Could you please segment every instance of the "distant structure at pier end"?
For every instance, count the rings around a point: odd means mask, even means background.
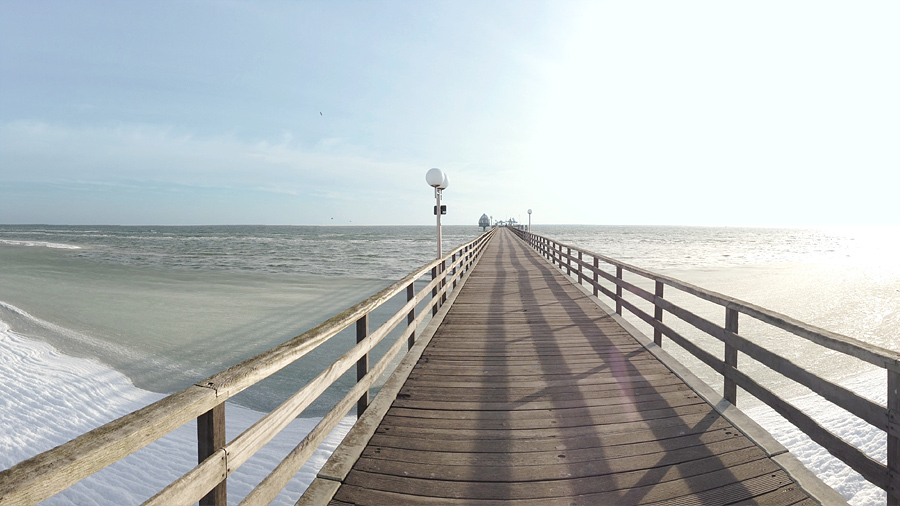
[[[491,226],[491,222],[489,217],[485,214],[483,214],[479,220],[478,225],[482,227],[484,232],[485,231],[487,227]]]

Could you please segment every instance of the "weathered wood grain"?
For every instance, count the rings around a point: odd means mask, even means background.
[[[406,429],[401,436],[391,435],[389,430],[378,430],[371,440],[371,448],[391,448],[412,450],[406,458],[412,459],[425,458],[432,453],[445,453],[449,450],[461,454],[490,454],[574,450],[590,451],[594,448],[602,448],[606,451],[640,451],[640,445],[647,443],[655,445],[664,440],[683,438],[700,439],[705,432],[712,433],[721,430],[733,433],[733,428],[727,420],[709,414],[705,416],[685,417],[676,423],[666,424],[649,421],[642,424],[633,422],[621,427],[578,427],[567,429],[538,430],[509,432],[505,435],[498,433],[492,439],[490,431],[482,431],[467,437],[466,433],[442,431],[416,433]],[[628,448],[619,450],[614,448],[621,445]],[[427,452],[425,457],[414,452]]]
[[[398,407],[428,408],[432,409],[477,411],[482,410],[535,410],[587,406],[603,406],[646,402],[652,400],[665,399],[667,395],[685,395],[694,393],[676,378],[674,384],[637,389],[619,389],[600,391],[565,392],[557,395],[523,396],[515,400],[509,400],[509,397],[498,399],[490,395],[473,396],[464,394],[453,396],[446,390],[403,390],[393,404]],[[433,400],[437,396],[442,400]]]
[[[401,427],[384,424],[377,429],[378,434],[402,434],[406,437],[431,438],[437,440],[460,441],[478,440],[489,441],[504,441],[579,438],[583,436],[595,438],[600,438],[606,435],[614,435],[647,430],[656,430],[680,427],[684,432],[686,427],[693,427],[692,423],[713,424],[718,414],[712,411],[673,417],[642,420],[602,425],[589,424],[573,426],[510,430],[502,428],[498,429],[460,430],[452,428],[437,428],[429,427],[423,428],[402,426],[402,432],[397,432]]]
[[[197,418],[198,464],[202,464],[206,459],[224,447],[227,442],[225,416],[225,405],[223,403],[216,406],[211,410]],[[208,494],[200,499],[200,506],[227,506],[227,484],[224,480],[224,472],[221,481]]]
[[[639,381],[651,381],[668,377],[672,373],[662,372],[658,374],[641,374],[637,372],[631,373],[629,374],[594,374],[583,377],[574,377],[568,376],[563,379],[554,379],[544,378],[532,381],[524,380],[516,380],[515,382],[503,381],[488,384],[478,381],[443,381],[439,379],[423,378],[416,382],[416,386],[433,387],[476,389],[487,389],[502,390],[508,387],[540,389],[564,387],[568,388],[577,387],[588,388],[592,385],[626,385]]]
[[[386,458],[375,451],[365,456],[354,469],[358,471],[391,476],[427,479],[437,476],[450,481],[514,483],[580,479],[635,472],[691,463],[709,457],[711,449],[718,456],[741,451],[742,458],[749,460],[763,458],[763,451],[744,438],[733,438],[723,441],[708,441],[701,445],[665,448],[649,453],[630,453],[623,455],[607,455],[604,449],[594,449],[588,456],[570,450],[542,454],[528,453],[484,455],[480,454],[466,455],[447,453],[432,454],[436,457],[445,457],[433,463],[400,460],[403,456],[412,452],[383,450]]]
[[[392,463],[404,462],[417,464],[488,467],[563,465],[578,463],[606,465],[606,461],[631,458],[637,456],[654,456],[656,465],[661,465],[665,458],[684,458],[690,454],[679,452],[690,447],[708,457],[710,448],[716,448],[716,454],[747,448],[762,451],[750,441],[741,437],[736,429],[720,422],[717,430],[708,429],[704,431],[691,434],[674,433],[671,438],[661,439],[645,432],[643,441],[629,438],[626,443],[612,444],[614,437],[606,437],[601,445],[587,437],[570,439],[566,445],[544,440],[544,448],[529,448],[521,443],[519,451],[509,451],[497,444],[490,445],[490,451],[472,445],[473,451],[451,451],[428,444],[428,439],[402,443],[396,447],[385,443],[397,442],[397,437],[378,436],[377,441],[364,451],[363,455],[370,459],[388,461]],[[423,472],[409,469],[416,466],[405,466],[406,470],[400,467],[398,476]],[[708,446],[728,441],[730,450]],[[585,472],[573,467],[568,472]],[[535,478],[523,478],[524,482]]]
[[[344,483],[374,490],[447,499],[516,501],[564,497],[583,504],[588,496],[593,500],[588,504],[630,504],[653,503],[734,485],[733,495],[738,495],[744,482],[758,477],[775,477],[769,484],[769,491],[761,487],[757,493],[764,493],[787,485],[791,479],[772,461],[761,456],[755,459],[742,452],[730,452],[724,454],[659,468],[643,469],[562,480],[531,481],[510,483],[496,478],[492,481],[458,481],[402,477],[353,470]],[[342,486],[334,498],[353,503],[353,498],[345,496]]]
[[[624,405],[647,407],[653,405],[659,406],[685,402],[696,398],[695,392],[680,385],[671,385],[666,387],[655,387],[633,395],[622,395],[622,390],[608,391],[599,393],[587,392],[580,394],[572,393],[568,396],[524,397],[516,401],[503,401],[487,397],[481,400],[464,397],[436,400],[429,397],[434,395],[435,391],[414,395],[404,392],[394,402],[394,407],[435,411],[458,411],[463,410],[468,412],[485,411],[542,411],[548,409],[607,407]]]
[[[736,336],[738,332],[739,321],[738,319],[739,313],[735,310],[730,308],[726,308],[725,313],[725,331]],[[733,405],[737,405],[737,386],[733,379],[727,376],[724,378],[723,397]],[[732,344],[727,341],[725,342],[724,359],[726,366],[734,368],[738,368],[738,349]]]
[[[507,410],[493,409],[487,410],[433,409],[426,403],[416,407],[405,407],[395,406],[392,412],[392,416],[426,419],[441,420],[450,422],[474,420],[480,422],[499,420],[506,422],[530,420],[571,420],[580,417],[593,417],[614,415],[635,412],[652,412],[656,410],[663,410],[676,415],[676,409],[700,404],[705,406],[705,402],[696,395],[682,395],[675,397],[639,402],[627,402],[594,406],[585,404],[565,406],[555,406],[543,409],[513,409]]]
[[[188,506],[197,502],[200,498],[205,496],[219,483],[227,478],[227,453],[226,449],[220,449],[193,469],[175,481],[158,493],[143,503],[142,506]]]

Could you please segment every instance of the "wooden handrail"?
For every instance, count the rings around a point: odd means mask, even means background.
[[[656,273],[595,253],[549,239],[545,238],[549,244],[582,252],[606,263],[654,281],[658,281],[684,292],[721,306],[733,308],[742,313],[830,349],[861,359],[874,365],[900,373],[900,353],[861,341],[802,322],[780,313],[734,298],[664,275]],[[566,258],[577,263],[577,258],[569,257],[560,250],[556,253],[561,258]],[[516,229],[512,229],[520,235],[529,233]],[[592,268],[591,264],[586,262],[585,267]]]
[[[274,472],[275,478],[266,478],[265,495],[272,495],[273,483],[281,483],[286,469],[299,469],[325,436],[373,385],[405,343],[412,346],[416,330],[431,313],[428,309],[439,306],[462,275],[474,266],[495,232],[491,229],[472,241],[456,248],[443,258],[425,264],[385,289],[298,336],[167,397],[0,472],[0,505],[35,504],[64,490],[75,483],[157,440],[191,420],[208,417],[206,441],[200,441],[200,464],[149,500],[150,504],[225,504],[224,484],[218,493],[209,493],[297,416],[347,370],[363,358],[405,318],[409,324],[398,340],[374,367],[361,374],[358,382]],[[362,319],[367,319],[370,313],[400,293],[406,293],[406,303],[383,324],[359,340],[357,344],[294,395],[229,443],[210,449],[210,441],[224,441],[214,428],[224,421],[224,411],[220,408],[227,399],[279,371]],[[422,277],[434,273],[433,277],[426,287],[414,294],[413,284]],[[426,301],[426,309],[414,316],[418,304]]]
[[[736,405],[736,388],[740,387],[776,411],[836,457],[861,474],[867,480],[888,492],[888,504],[900,504],[900,392],[900,353],[886,349],[810,325],[774,311],[625,263],[608,257],[522,230],[510,228],[525,242],[578,283],[592,286],[594,296],[604,295],[614,302],[617,315],[626,309],[653,328],[655,344],[662,346],[662,337],[666,336],[723,377],[724,398]],[[738,330],[738,314],[743,314],[821,346],[886,369],[888,374],[888,393],[887,406],[883,406],[804,369],[792,361],[741,336]],[[826,400],[844,409],[888,434],[888,461],[886,467],[857,448],[829,431],[799,409],[761,385],[739,368],[738,352],[745,354],[777,373],[809,388]],[[666,285],[682,292],[723,307],[726,315],[723,325],[716,324],[664,299],[662,288]],[[662,322],[667,313],[725,344],[724,357],[718,358]],[[655,282],[654,293],[623,280],[623,270]],[[624,297],[623,290],[654,305],[653,315],[649,314]],[[615,275],[601,269],[600,261],[616,268]],[[600,283],[600,278],[615,285],[615,292]]]

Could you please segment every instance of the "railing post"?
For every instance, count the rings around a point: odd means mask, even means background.
[[[442,289],[446,287],[447,273],[447,269],[446,260],[442,260],[440,266],[440,272],[442,277],[440,285]],[[445,303],[447,299],[447,294],[445,290],[441,297],[441,306]]]
[[[579,249],[578,254],[578,259],[579,263],[578,268],[578,284],[581,285],[584,278],[583,273],[583,268],[582,264],[583,258],[583,253]]]
[[[438,287],[436,283],[432,290],[432,317],[434,317],[438,310],[438,304],[435,300],[437,297]],[[431,269],[431,278],[433,282],[437,277],[437,265]]]
[[[201,415],[197,419],[198,451],[198,464],[203,462],[207,458],[226,445],[225,418],[225,406],[222,402],[209,411]],[[223,480],[198,502],[202,506],[227,506],[227,481]]]
[[[599,259],[595,255],[593,262],[594,273],[593,274],[593,295],[599,298]]]
[[[414,281],[407,286],[407,302],[413,300],[415,295],[414,292]],[[407,315],[407,324],[408,326],[412,325],[415,319],[415,304]],[[408,349],[410,349],[414,346],[415,342],[415,329],[410,334],[408,341]]]
[[[369,328],[369,315],[367,314],[358,319],[356,323],[356,341],[359,343],[368,336]],[[362,380],[369,370],[369,354],[367,353],[357,361],[357,382]],[[369,391],[367,390],[359,399],[357,405],[357,418],[361,417],[368,406],[369,402]]]
[[[662,324],[663,318],[663,309],[657,300],[655,300],[654,305],[655,305],[654,312],[654,319]],[[657,280],[655,283],[655,294],[656,298],[663,298],[664,285],[663,282]],[[662,333],[660,329],[654,327],[654,341],[657,346],[662,346]]]
[[[887,408],[889,415],[889,424],[887,434],[887,466],[888,472],[887,505],[900,505],[900,468],[900,435],[897,428],[900,427],[900,373],[887,369]]]
[[[738,310],[726,307],[725,330],[737,334],[738,332]],[[724,381],[724,397],[727,401],[736,406],[737,396],[736,383],[731,379],[725,376]],[[725,345],[724,358],[725,364],[737,368],[737,349],[726,343]]]
[[[617,284],[616,287],[616,312],[618,315],[622,315],[622,306],[621,302],[623,293],[621,285]],[[621,266],[616,266],[616,275],[617,279],[621,281],[623,278],[623,270]]]
[[[457,255],[455,252],[451,257],[451,265],[453,266],[452,273],[454,276],[457,272],[457,268],[458,269],[455,264],[456,263]],[[455,289],[457,285],[457,279],[454,279],[453,283],[452,284],[452,288]]]
[[[567,275],[571,275],[572,270],[571,267],[571,248],[567,246],[566,261],[567,271]]]

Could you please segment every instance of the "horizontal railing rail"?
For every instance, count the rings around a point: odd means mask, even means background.
[[[614,301],[616,314],[622,315],[625,309],[653,328],[655,344],[662,347],[664,335],[723,377],[723,398],[737,405],[737,386],[769,406],[837,458],[859,473],[867,480],[888,493],[888,504],[900,504],[900,423],[900,353],[886,349],[810,325],[776,312],[595,253],[520,229],[512,228],[519,237],[578,283],[592,287],[594,296],[604,295]],[[826,348],[869,363],[887,370],[887,405],[883,406],[807,370],[788,359],[739,335],[739,313]],[[739,368],[738,353],[744,354],[777,373],[808,388],[823,398],[849,412],[888,435],[887,466],[828,430],[811,417],[761,384]],[[724,323],[715,323],[664,298],[665,286],[722,307],[725,311]],[[724,344],[724,354],[720,359],[662,321],[666,312]],[[623,279],[625,270],[655,283],[653,293]],[[624,290],[653,305],[653,316],[625,298]],[[613,284],[615,291],[600,283],[601,279]],[[616,275],[607,272],[603,267],[614,267]]]
[[[413,347],[417,330],[446,299],[447,292],[455,288],[462,275],[474,266],[495,232],[493,228],[441,258],[424,265],[390,286],[295,338],[158,401],[0,472],[0,505],[35,504],[60,492],[81,480],[135,452],[194,419],[198,428],[198,465],[148,500],[144,504],[226,504],[227,478],[299,415],[331,385],[356,363],[357,382],[296,447],[240,504],[267,504],[273,500],[308,459],[323,440],[355,404],[359,416],[368,406],[370,389],[406,344],[407,349]],[[276,373],[352,325],[356,326],[357,343],[309,383],[230,442],[225,441],[225,400]],[[369,331],[369,314],[405,291],[406,303],[375,330]],[[374,366],[369,367],[369,352],[406,318],[407,327]],[[413,284],[428,273],[432,276],[428,285],[416,292]],[[425,303],[425,309],[416,314],[419,303]]]

